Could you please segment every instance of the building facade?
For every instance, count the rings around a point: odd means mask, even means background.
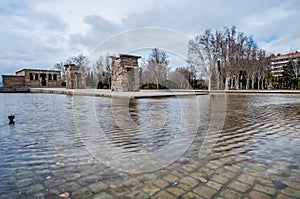
[[[289,62],[291,60],[295,62],[300,61],[300,52],[295,51],[294,53],[282,54],[272,55],[271,58],[271,72],[273,76],[283,76],[283,75],[284,69],[283,71],[284,66],[286,66]]]
[[[112,73],[111,90],[117,92],[138,91],[140,90],[140,76],[139,72],[138,59],[142,57],[138,56],[128,55],[123,54],[118,57],[111,57],[112,59]]]
[[[16,72],[16,75],[2,75],[3,88],[4,87],[16,87],[20,86],[35,87],[60,87],[62,82],[61,78],[61,74],[60,71],[56,70],[47,70],[27,69],[23,69],[21,70]]]

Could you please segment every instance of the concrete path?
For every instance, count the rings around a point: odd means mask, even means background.
[[[145,98],[164,97],[185,96],[201,95],[205,95],[208,94],[208,91],[200,90],[167,90],[142,90],[138,92],[113,92],[107,89],[68,89],[68,90],[64,88],[30,88],[30,92],[33,93],[50,93],[57,94],[78,95],[86,96],[105,97],[110,97],[129,98],[127,97],[134,98]]]
[[[225,91],[221,90],[214,90],[210,91],[204,90],[182,90],[178,89],[170,90],[142,90],[139,92],[113,92],[107,89],[76,89],[54,88],[30,88],[26,87],[14,88],[6,88],[0,87],[0,93],[10,93],[20,92],[43,93],[61,94],[74,95],[90,96],[101,97],[110,97],[129,98],[127,97],[134,98],[144,98],[167,97],[182,96],[205,95],[210,94],[227,93],[250,94],[300,94],[300,90],[229,90]]]

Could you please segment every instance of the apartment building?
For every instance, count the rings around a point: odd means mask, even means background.
[[[300,52],[296,51],[295,52],[286,54],[283,54],[271,55],[271,71],[272,75],[277,76],[282,76],[284,71],[283,68],[285,66],[288,64],[289,60],[294,60],[292,61],[297,62],[298,59],[300,62]]]

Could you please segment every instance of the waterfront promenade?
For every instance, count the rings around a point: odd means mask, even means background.
[[[166,97],[182,96],[203,95],[208,94],[208,91],[198,90],[200,91],[194,90],[196,91],[190,90],[144,90],[137,92],[112,92],[111,90],[105,89],[75,89],[55,88],[30,88],[30,93],[46,93],[59,94],[76,95],[85,96],[106,97],[111,97],[128,98],[128,97],[137,99],[140,98]]]
[[[55,88],[46,88],[42,87],[38,88],[22,87],[0,87],[0,93],[48,93],[55,94],[78,95],[84,96],[107,97],[116,97],[125,98],[129,97],[138,99],[139,98],[164,97],[184,96],[201,95],[221,93],[225,93],[248,94],[265,94],[263,93],[270,94],[300,94],[300,90],[225,90],[227,91],[221,90],[214,90],[210,91],[204,90],[190,90],[182,89],[162,90],[164,89],[158,90],[142,90],[138,92],[113,92],[108,89],[77,89]]]
[[[178,89],[170,90],[142,90],[138,92],[113,92],[107,89],[76,89],[54,88],[30,88],[29,91],[31,93],[49,93],[56,94],[79,95],[84,96],[107,97],[116,97],[125,98],[129,97],[138,99],[139,98],[165,97],[183,96],[206,95],[210,93],[214,94],[219,93],[227,93],[248,94],[264,94],[262,93],[271,94],[300,94],[300,90],[229,90],[225,91],[221,90],[215,90],[211,91],[203,90],[182,90]]]

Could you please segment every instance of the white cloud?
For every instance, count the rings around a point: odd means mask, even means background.
[[[70,37],[70,47],[73,48],[77,46],[82,47],[87,47],[86,52],[89,48],[93,48],[99,43],[111,36],[119,32],[124,28],[123,26],[110,21],[98,15],[89,15],[85,17],[84,16],[84,21],[88,26],[89,27],[86,33],[79,33],[71,34]]]
[[[112,37],[105,41],[99,45],[90,53],[89,57],[95,61],[101,54],[102,56],[107,53],[111,55],[115,55],[127,53],[133,51],[143,50],[145,49],[158,48],[163,49],[170,52],[182,57],[182,58],[186,59],[188,50],[187,45],[189,38],[183,34],[172,30],[163,29],[159,28],[142,28],[136,29],[130,31],[126,31]]]
[[[229,0],[213,0],[209,1],[201,0],[168,0],[164,1],[154,0],[143,1],[133,0],[120,1],[116,0],[91,0],[87,1],[75,0],[53,0],[49,1],[31,0],[0,0],[0,36],[1,40],[0,53],[0,74],[11,73],[16,69],[20,69],[24,67],[36,67],[47,68],[72,56],[82,53],[86,54],[98,44],[110,37],[121,32],[137,28],[150,27],[158,27],[172,29],[183,33],[191,37],[201,33],[206,29],[220,29],[226,26],[236,25],[238,30],[253,35],[259,46],[273,53],[287,52],[291,49],[298,49],[300,44],[300,23],[298,23],[300,6],[297,0],[282,1],[278,0],[255,0],[251,1]]]

